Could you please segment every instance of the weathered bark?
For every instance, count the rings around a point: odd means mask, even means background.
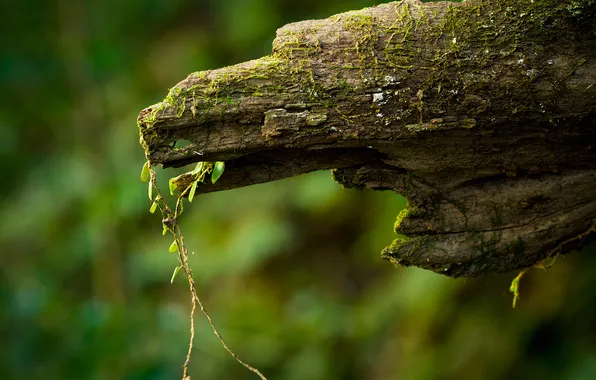
[[[288,177],[315,170],[334,168],[335,179],[347,187],[390,189],[408,197],[409,204],[396,223],[396,232],[403,235],[382,252],[385,258],[403,265],[415,265],[452,276],[472,276],[530,266],[550,255],[564,253],[580,244],[596,222],[596,0],[479,0],[460,3],[428,3],[406,0],[317,20],[286,25],[277,32],[271,56],[217,70],[194,73],[174,87],[164,101],[142,111],[139,117],[141,140],[150,162],[168,167],[200,161],[226,160],[226,172],[216,185],[206,184],[200,192],[217,191]],[[192,141],[188,146],[175,148],[172,144],[181,139]]]

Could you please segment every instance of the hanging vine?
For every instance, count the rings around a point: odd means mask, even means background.
[[[198,294],[192,272],[189,264],[188,253],[178,219],[184,210],[184,198],[188,198],[188,201],[192,203],[199,183],[203,183],[209,174],[212,182],[216,182],[224,172],[225,162],[199,162],[193,171],[184,174],[170,179],[169,184],[170,195],[174,195],[176,190],[178,190],[176,203],[173,209],[169,206],[158,186],[156,174],[148,160],[144,165],[141,172],[141,179],[144,183],[148,182],[148,196],[151,202],[150,213],[154,213],[159,207],[162,217],[163,235],[170,233],[174,237],[168,251],[177,254],[179,263],[174,270],[171,279],[172,284],[180,269],[186,274],[188,281],[191,298],[190,327],[190,336],[188,350],[183,367],[183,380],[190,380],[189,369],[195,334],[195,327],[194,322],[196,310],[198,306],[210,325],[217,338],[228,353],[239,363],[257,375],[262,379],[266,380],[265,376],[258,370],[242,360],[230,349],[222,337]],[[192,179],[183,189],[178,187],[181,182],[177,180],[183,177]]]

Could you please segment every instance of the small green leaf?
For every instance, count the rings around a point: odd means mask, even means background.
[[[518,275],[512,282],[509,289],[512,294],[513,292],[513,300],[512,307],[515,308],[517,301],[519,298],[519,283],[521,279],[521,277],[525,274],[526,270],[522,270]]]
[[[220,178],[224,171],[225,167],[225,162],[221,161],[217,161],[214,166],[213,170],[211,174],[211,180],[214,185],[219,178]]]
[[[204,164],[204,162],[198,162],[194,170],[190,173],[194,174],[198,174],[202,169]]]
[[[150,169],[150,164],[148,160],[143,166],[141,173],[141,180],[144,184],[149,179]]]
[[[177,266],[174,271],[171,278],[171,284],[173,283],[176,276],[181,268],[181,266]]]
[[[193,201],[197,186],[198,182],[198,180],[194,181],[191,187],[188,197],[189,202],[193,203],[191,202]]]
[[[170,253],[174,253],[178,250],[178,246],[176,241],[175,241],[170,245],[169,250]]]
[[[164,223],[163,228],[162,235],[165,236],[169,229],[168,228]]]
[[[149,182],[148,187],[148,196],[150,200],[153,200],[153,183],[151,182]]]
[[[157,200],[153,202],[149,211],[153,214],[156,211],[158,204]]]
[[[174,191],[177,187],[176,183],[175,183],[172,181],[176,178],[174,177],[169,179],[169,190],[171,195],[174,195]]]

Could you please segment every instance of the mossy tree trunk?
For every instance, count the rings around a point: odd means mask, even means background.
[[[394,227],[401,236],[382,253],[387,259],[403,265],[414,265],[452,276],[472,276],[530,266],[581,244],[588,233],[596,228],[596,0],[474,0],[461,3],[427,3],[405,0],[319,20],[290,24],[278,30],[271,56],[221,69],[194,73],[171,89],[165,100],[142,111],[139,117],[141,142],[151,163],[171,167],[199,161],[226,160],[226,172],[216,185],[206,184],[198,191],[217,191],[284,178],[316,170],[334,168],[334,178],[346,187],[392,190],[407,197],[410,203]],[[178,139],[192,142],[184,147],[173,147]]]

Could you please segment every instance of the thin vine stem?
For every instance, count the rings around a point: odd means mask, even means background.
[[[555,254],[555,258],[559,255],[561,251],[565,246],[566,245],[572,242],[579,240],[583,240],[589,235],[592,233],[596,233],[596,222],[594,222],[588,229],[583,232],[564,241],[559,244],[553,249],[548,254],[547,258],[549,258]]]
[[[534,267],[545,269],[549,269],[554,263],[564,247],[568,244],[574,242],[578,240],[582,240],[586,239],[588,235],[592,233],[596,233],[596,222],[594,222],[587,230],[560,243],[554,248],[550,250],[545,258],[541,260],[538,264],[534,265]],[[513,280],[510,287],[510,292],[514,293],[513,304],[514,309],[519,298],[519,283],[522,276],[531,268],[526,268],[519,273],[517,277]],[[551,260],[548,264],[546,261],[550,259]]]
[[[180,265],[187,277],[191,296],[190,329],[190,334],[188,350],[183,367],[183,380],[190,380],[189,369],[192,354],[195,335],[195,315],[198,304],[202,313],[206,318],[211,327],[213,332],[226,351],[240,364],[257,375],[263,380],[267,380],[265,376],[257,369],[240,359],[229,347],[221,335],[214,322],[204,305],[197,292],[193,274],[189,264],[188,255],[188,251],[185,245],[183,235],[177,218],[182,211],[182,204],[184,196],[188,191],[188,188],[181,191],[178,197],[176,205],[175,212],[170,209],[157,184],[157,180],[155,172],[152,168],[149,168],[150,180],[151,185],[156,194],[155,200],[162,214],[164,228],[174,235],[177,247],[177,254]]]

